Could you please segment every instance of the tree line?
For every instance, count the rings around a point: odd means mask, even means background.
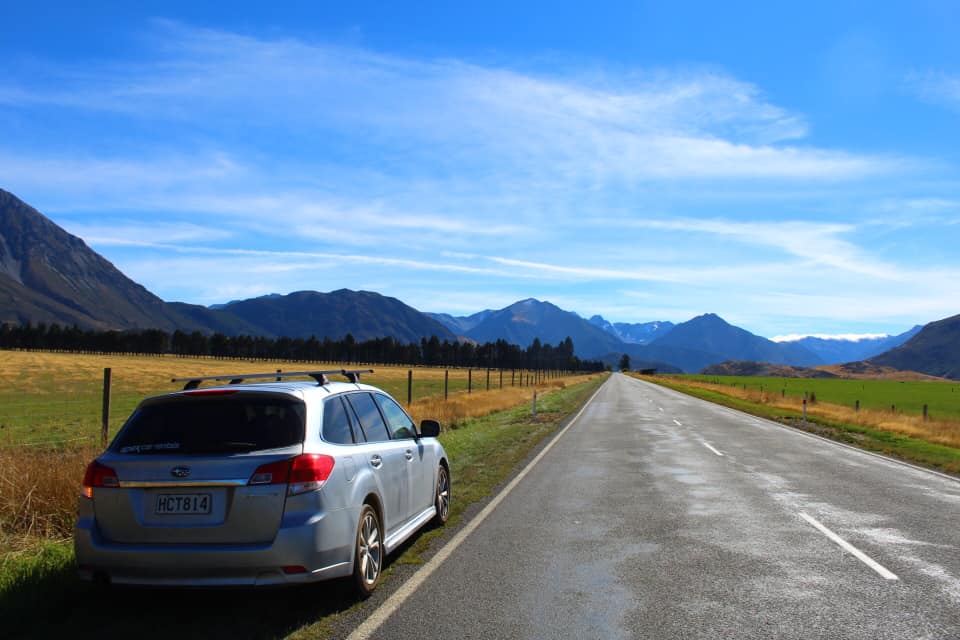
[[[350,334],[338,340],[329,339],[250,336],[246,335],[230,336],[220,333],[207,334],[177,330],[171,333],[158,329],[127,330],[123,331],[82,329],[75,325],[67,327],[46,323],[16,325],[7,323],[0,325],[0,349],[31,349],[73,352],[159,354],[248,359],[269,359],[314,362],[331,362],[545,370],[600,371],[606,367],[601,361],[582,360],[575,356],[573,340],[569,337],[554,346],[536,339],[526,349],[501,339],[483,344],[442,340],[435,336],[421,339],[419,343],[404,343],[389,337],[358,341]]]

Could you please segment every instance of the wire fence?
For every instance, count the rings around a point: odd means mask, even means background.
[[[145,375],[128,367],[103,367],[102,376],[94,369],[73,373],[39,373],[5,380],[0,397],[0,449],[71,445],[86,442],[99,445],[111,439],[143,398],[181,389],[183,384],[173,384],[169,375]],[[394,368],[380,368],[362,380],[383,389],[406,405],[428,398],[445,400],[453,396],[513,387],[535,386],[550,379],[576,375],[575,372],[457,368]],[[294,370],[311,369],[299,363]]]

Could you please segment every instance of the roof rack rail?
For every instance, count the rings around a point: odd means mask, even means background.
[[[321,386],[329,383],[328,375],[344,375],[350,383],[358,383],[360,379],[360,374],[373,373],[373,369],[354,370],[336,369],[334,370],[326,370],[291,372],[283,372],[279,371],[268,373],[240,374],[198,377],[172,378],[170,382],[185,382],[183,390],[189,390],[196,389],[202,381],[229,381],[229,384],[239,384],[245,380],[256,379],[266,379],[271,378],[278,381],[284,378],[310,376]]]

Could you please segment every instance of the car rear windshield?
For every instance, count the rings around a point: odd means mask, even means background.
[[[305,408],[303,402],[294,398],[273,396],[236,394],[232,395],[205,397],[184,396],[143,405],[128,419],[111,448],[114,452],[145,455],[239,453],[285,447],[303,442],[304,436]]]

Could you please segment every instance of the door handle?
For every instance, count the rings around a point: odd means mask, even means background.
[[[380,468],[382,465],[382,457],[378,454],[374,454],[370,459],[370,464],[375,468]]]
[[[414,455],[411,449],[407,449],[405,452],[406,459],[409,461],[413,460]]]

